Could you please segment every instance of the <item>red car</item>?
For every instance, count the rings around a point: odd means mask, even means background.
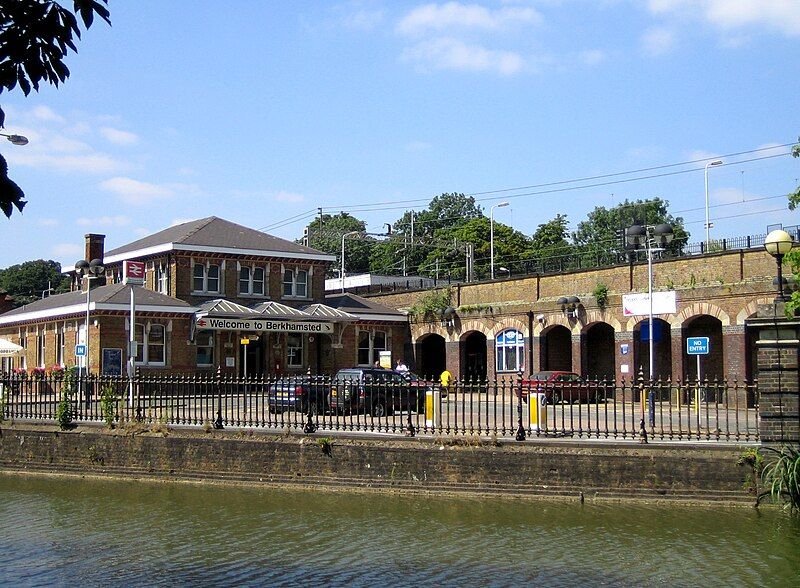
[[[523,379],[521,393],[523,400],[527,402],[528,393],[544,393],[548,404],[557,404],[563,401],[570,403],[591,402],[600,402],[604,396],[602,388],[590,385],[577,374],[573,372],[561,371],[543,371],[531,375],[529,379]]]

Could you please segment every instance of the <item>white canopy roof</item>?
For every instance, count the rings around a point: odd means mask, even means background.
[[[0,356],[4,357],[16,355],[23,350],[23,347],[12,342],[4,339],[0,339]]]

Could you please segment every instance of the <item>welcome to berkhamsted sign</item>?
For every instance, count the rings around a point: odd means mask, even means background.
[[[268,331],[277,332],[320,334],[333,334],[333,323],[305,321],[297,321],[262,319],[230,319],[205,317],[196,320],[195,326],[197,330],[247,331],[252,332],[264,332]]]

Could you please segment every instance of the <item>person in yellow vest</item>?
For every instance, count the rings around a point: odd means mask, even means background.
[[[449,393],[450,383],[453,377],[451,373],[445,368],[440,375],[440,390],[441,398],[446,398]]]

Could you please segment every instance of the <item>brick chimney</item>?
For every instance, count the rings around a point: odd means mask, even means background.
[[[102,260],[104,256],[104,243],[105,235],[97,234],[85,234],[85,255],[84,259],[89,262],[95,259],[99,259]]]

